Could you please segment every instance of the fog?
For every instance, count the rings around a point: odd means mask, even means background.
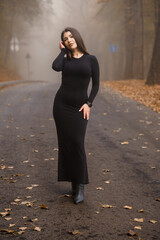
[[[85,43],[87,49],[89,53],[95,55],[98,59],[100,64],[101,74],[101,80],[105,80],[105,76],[106,66],[109,72],[110,64],[105,62],[107,51],[109,48],[109,43],[105,42],[107,38],[107,35],[111,35],[111,32],[108,33],[103,30],[109,28],[109,24],[107,14],[111,11],[106,9],[112,5],[110,4],[102,8],[102,4],[97,4],[97,0],[53,0],[52,13],[48,14],[45,8],[41,17],[37,22],[35,21],[33,25],[28,27],[25,37],[21,42],[25,44],[20,45],[20,50],[17,57],[18,59],[18,65],[19,71],[24,80],[28,78],[27,67],[27,63],[26,54],[29,53],[30,57],[29,61],[29,65],[30,71],[29,78],[33,80],[45,80],[49,81],[54,80],[54,76],[58,76],[59,73],[55,73],[51,68],[52,60],[60,53],[59,44],[61,31],[68,26],[76,28],[81,34]],[[111,53],[108,51],[109,55]]]
[[[51,69],[52,62],[60,52],[59,45],[60,37],[62,30],[66,27],[75,27],[81,34],[89,53],[96,56],[100,65],[100,81],[136,78],[141,79],[146,76],[150,63],[154,40],[153,36],[148,42],[145,37],[143,40],[142,27],[142,11],[140,11],[140,7],[141,1],[116,0],[112,1],[88,0],[52,0],[52,5],[49,10],[43,7],[41,17],[34,21],[32,25],[28,25],[25,32],[24,37],[21,41],[20,46],[20,50],[17,54],[16,59],[19,71],[23,79],[55,81],[60,75]],[[154,31],[152,19],[150,19],[144,27],[144,36],[150,32],[150,37]],[[29,77],[28,75],[26,54],[30,54],[29,65]],[[144,1],[144,5],[148,6],[149,1],[148,2]],[[148,18],[149,14],[150,13],[146,12]],[[144,62],[145,58],[148,60]]]

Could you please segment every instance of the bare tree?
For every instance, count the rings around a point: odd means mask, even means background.
[[[150,66],[150,69],[148,73],[146,84],[150,85],[159,84],[160,84],[160,0],[157,1],[158,9],[157,21],[156,28],[156,32],[154,45],[152,58]]]

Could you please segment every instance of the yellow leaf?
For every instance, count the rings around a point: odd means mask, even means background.
[[[30,189],[29,190],[33,188],[34,187],[26,187],[26,189]]]
[[[40,233],[41,229],[40,227],[35,227],[34,229],[35,231],[39,231]]]
[[[123,208],[131,210],[132,208],[132,206],[127,206],[126,204]]]
[[[11,212],[0,212],[0,216],[4,217],[11,214],[9,213]]]
[[[106,204],[102,204],[102,207],[105,208],[114,208],[115,206],[110,205]]]
[[[68,198],[72,197],[72,195],[68,194],[64,194],[64,197],[68,197]]]
[[[27,229],[27,227],[19,227],[19,229],[23,231]]]
[[[149,220],[149,223],[150,221],[153,225],[154,224],[158,222],[155,220]]]
[[[141,209],[137,211],[140,213],[145,212],[143,211],[145,210]]]
[[[96,187],[97,190],[104,190],[104,188],[100,187]]]
[[[11,217],[6,217],[5,220],[8,221],[12,219]]]
[[[134,221],[141,222],[145,221],[142,219],[144,218],[134,218]]]
[[[37,222],[38,220],[38,218],[34,218],[36,219],[30,219],[31,222]]]
[[[125,141],[120,143],[123,145],[126,144],[129,144],[129,142]]]
[[[15,224],[9,224],[9,227],[11,227],[15,226]]]
[[[0,229],[1,232],[5,232],[10,234],[16,232],[14,230],[4,229]]]
[[[18,231],[17,233],[20,235],[24,233],[24,231]]]
[[[134,229],[142,230],[141,229],[143,228],[140,226],[135,226]]]
[[[1,165],[0,168],[0,170],[2,170],[6,168],[6,166],[5,165]]]

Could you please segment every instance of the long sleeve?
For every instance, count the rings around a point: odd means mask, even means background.
[[[96,57],[92,55],[91,59],[92,73],[92,86],[91,91],[89,96],[88,101],[92,103],[97,94],[97,93],[99,89],[99,82],[100,72],[99,65],[98,61]]]
[[[60,53],[59,54],[53,62],[52,65],[52,69],[56,71],[62,71],[63,67],[64,56],[66,52],[66,49],[64,48],[62,48]]]

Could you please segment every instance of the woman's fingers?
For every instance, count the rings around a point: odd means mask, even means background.
[[[84,120],[86,117],[88,121],[89,120],[90,110],[90,109],[85,103],[79,110],[79,111],[83,110],[83,114]]]

